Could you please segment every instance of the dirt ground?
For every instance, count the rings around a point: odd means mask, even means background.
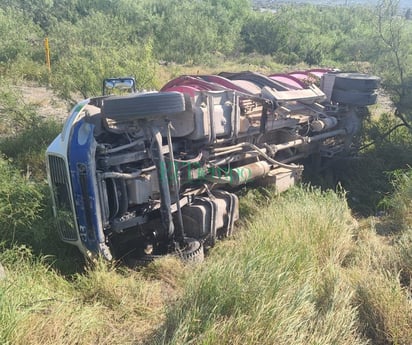
[[[70,110],[71,106],[69,103],[61,99],[54,93],[52,89],[47,87],[27,84],[28,85],[17,86],[22,93],[23,98],[24,102],[28,104],[32,104],[38,107],[37,111],[40,116],[45,117],[54,117],[59,120],[65,120]]]

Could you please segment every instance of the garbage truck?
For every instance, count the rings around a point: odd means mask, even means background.
[[[129,263],[146,263],[161,255],[174,254],[187,261],[200,262],[204,257],[204,250],[213,246],[218,239],[230,236],[239,217],[239,189],[246,185],[273,184],[279,193],[289,188],[299,181],[308,158],[314,158],[321,162],[350,154],[356,136],[361,126],[363,109],[376,102],[379,77],[354,72],[346,73],[329,69],[314,69],[267,75],[249,71],[236,73],[224,72],[212,75],[184,75],[170,81],[157,91],[137,91],[135,78],[130,77],[110,78],[103,80],[102,95],[80,101],[71,111],[61,132],[49,146],[46,153],[47,170],[57,231],[63,241],[76,246],[88,258],[103,257],[109,260],[124,260]]]

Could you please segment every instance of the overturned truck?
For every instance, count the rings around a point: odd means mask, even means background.
[[[145,263],[160,255],[174,252],[186,260],[199,261],[203,259],[204,248],[213,246],[216,240],[230,235],[239,216],[236,189],[252,181],[274,184],[280,192],[292,186],[301,176],[304,160],[311,156],[321,161],[349,153],[361,123],[358,109],[375,103],[379,79],[368,75],[316,69],[268,76],[251,72],[197,76],[183,76],[170,81],[158,92],[136,92],[134,78],[107,78],[103,84],[103,96],[87,99],[74,106],[61,132],[47,150],[47,169],[57,227],[62,240],[77,246],[87,257],[102,256],[108,259],[123,259],[131,263]],[[121,95],[107,95],[120,89],[130,91]]]

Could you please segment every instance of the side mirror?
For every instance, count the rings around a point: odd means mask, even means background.
[[[116,91],[121,94],[125,92],[131,93],[135,93],[136,91],[136,83],[135,78],[131,77],[123,77],[119,78],[107,78],[103,80],[102,95],[106,95],[110,93],[116,93]]]

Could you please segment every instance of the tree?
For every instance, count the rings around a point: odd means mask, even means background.
[[[407,20],[411,20],[412,18],[412,12],[410,8],[408,8],[405,14],[405,19]]]
[[[412,32],[412,23],[401,16],[398,8],[399,0],[381,0],[377,6],[376,31],[377,35],[376,39],[377,47],[375,63],[379,74],[383,77],[383,86],[389,94],[395,107],[395,116],[401,120],[401,124],[412,131],[412,60],[411,56],[412,50],[412,44],[410,40],[410,36]]]
[[[287,30],[283,25],[282,18],[275,14],[270,12],[264,13],[255,12],[249,16],[242,29],[241,33],[244,46],[244,51],[247,53],[257,52],[263,54],[274,54],[283,48],[287,38]]]
[[[202,62],[212,53],[217,52],[229,54],[239,49],[240,33],[241,28],[251,8],[248,0],[205,0],[201,1],[185,0],[153,0],[152,5],[153,16],[157,17],[159,25],[155,30],[155,50],[163,59],[180,63],[193,62]]]
[[[19,11],[9,8],[5,10],[0,9],[0,35],[2,38],[0,41],[0,63],[10,63],[14,60],[20,57],[31,57],[39,51],[43,52],[42,37],[42,33],[39,27],[30,21]]]

